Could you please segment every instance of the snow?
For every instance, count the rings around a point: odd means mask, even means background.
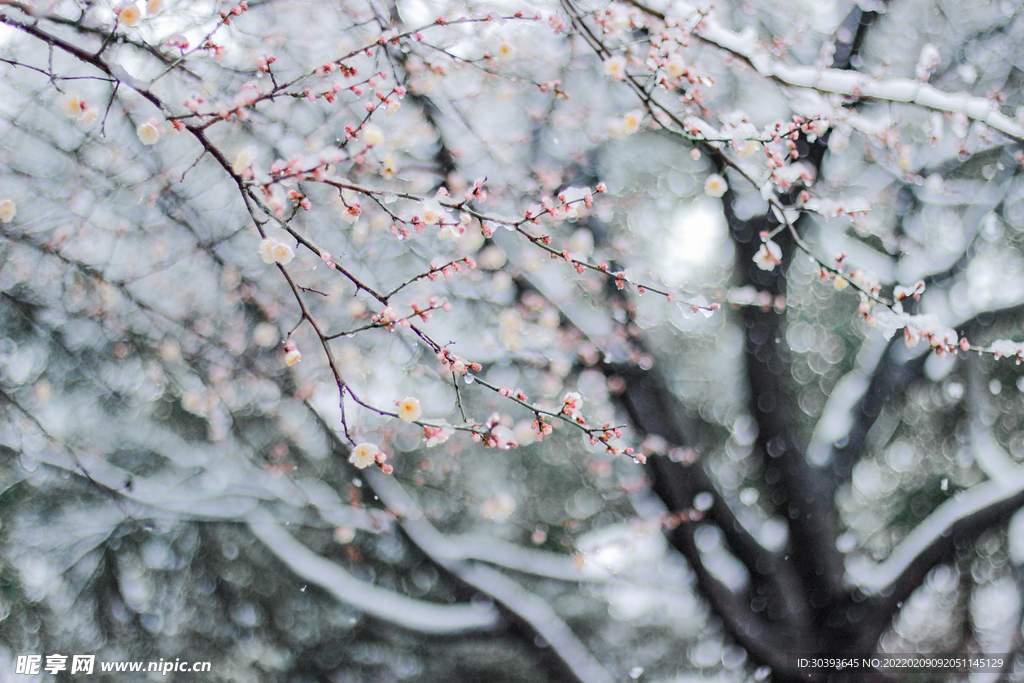
[[[987,507],[1015,497],[1024,491],[1024,467],[1015,466],[1010,473],[996,480],[988,480],[965,491],[959,492],[941,504],[910,532],[884,561],[876,563],[865,557],[850,558],[847,563],[848,580],[868,593],[879,593],[896,580],[925,549],[948,533],[954,524]]]
[[[755,31],[748,28],[739,33],[726,29],[711,15],[703,21],[704,27],[695,36],[748,60],[761,75],[793,87],[810,89],[823,93],[842,95],[864,99],[875,99],[893,102],[913,103],[926,108],[947,112],[959,112],[973,120],[981,122],[1011,138],[1024,142],[1024,126],[999,112],[997,107],[987,98],[974,97],[965,93],[947,93],[919,81],[902,78],[879,80],[856,72],[807,66],[789,65],[776,61],[757,44]],[[673,7],[678,14],[687,14],[686,7]]]

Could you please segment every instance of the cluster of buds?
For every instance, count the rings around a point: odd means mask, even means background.
[[[440,426],[423,425],[424,437],[426,440],[426,446],[431,447],[446,442],[452,434],[452,429]]]
[[[506,387],[501,387],[497,390],[499,394],[505,397],[511,397],[523,403],[527,403],[529,399],[525,393],[518,389],[514,390],[514,391]]]
[[[442,349],[437,355],[438,360],[451,372],[455,374],[466,375],[470,370],[477,372],[482,371],[482,365],[475,362],[467,362],[463,359],[460,359],[448,349]]]
[[[223,24],[230,24],[230,20],[232,16],[240,16],[249,9],[249,5],[244,1],[226,11],[221,11],[220,14]]]
[[[384,46],[389,42],[393,45],[398,45],[400,42],[400,38],[392,28],[391,30],[385,31],[376,41],[378,45]]]
[[[593,446],[603,442],[606,452],[618,456],[621,452],[634,457],[637,461],[642,463],[646,461],[646,457],[642,453],[634,456],[634,450],[631,448],[622,449],[612,444],[613,439],[621,439],[623,435],[621,428],[612,426],[608,421],[603,426],[599,433],[596,431],[590,433],[590,441]]]
[[[545,420],[544,416],[538,413],[536,419],[531,424],[531,430],[535,432],[537,441],[542,441],[544,437],[549,436],[553,431],[553,425]]]
[[[475,200],[486,203],[488,196],[487,192],[485,188],[486,178],[475,180],[471,189],[467,190],[465,194],[465,201],[467,202]]]
[[[302,169],[302,159],[297,157],[286,162],[282,160],[275,161],[270,167],[269,172],[272,178],[277,179],[299,175],[305,173]]]
[[[385,308],[379,313],[376,314],[371,317],[371,323],[384,327],[388,329],[393,329],[395,324],[401,319],[396,311],[389,306]]]
[[[415,316],[424,322],[428,321],[431,316],[431,311],[442,309],[445,312],[451,312],[452,308],[452,304],[448,301],[440,302],[436,296],[433,296],[429,299],[427,308],[421,308],[416,302],[410,303]]]
[[[175,34],[165,39],[164,44],[168,47],[173,47],[183,51],[188,49],[190,43],[186,36],[179,34]]]
[[[614,3],[607,7],[594,13],[595,20],[602,28],[604,34],[612,37],[616,36],[629,29],[633,23],[633,18],[630,12],[624,4]],[[643,24],[638,14],[637,18],[640,26]]]
[[[319,253],[321,260],[325,263],[328,268],[332,270],[336,269],[337,265],[332,256],[329,252],[323,249],[319,249]]]
[[[515,448],[519,446],[509,425],[510,419],[494,412],[482,426],[480,430],[474,429],[472,436],[473,440],[482,444],[486,447],[503,449]]]
[[[198,112],[200,106],[205,100],[201,97],[195,96],[190,98],[183,103],[186,108],[194,114]]]
[[[819,269],[819,276],[824,280],[832,280],[836,290],[842,291],[852,282],[861,290],[859,294],[860,298],[859,312],[868,324],[873,324],[874,320],[871,314],[872,308],[878,299],[881,289],[877,276],[862,270],[855,269],[846,274],[842,272],[845,253],[841,253],[836,256],[836,265],[834,271],[823,267]],[[911,297],[917,286],[906,290]],[[922,292],[925,284],[920,282]]]
[[[202,46],[202,49],[209,50],[216,61],[220,61],[226,56],[228,49],[226,46],[218,45],[207,39]]]
[[[895,301],[899,302],[909,297],[915,300],[920,300],[921,296],[925,289],[925,282],[920,280],[912,286],[903,286],[899,285],[895,286],[893,294]]]
[[[477,265],[476,261],[470,257],[457,260],[444,264],[432,264],[426,276],[430,281],[436,281],[439,276],[448,279],[461,272],[464,268],[475,269]]]
[[[390,225],[390,233],[400,241],[408,240],[412,235],[412,231],[403,224],[398,223]]]
[[[547,81],[538,85],[538,89],[542,92],[553,92],[557,99],[567,100],[571,98],[560,86],[562,85],[562,81],[556,78],[555,80]]]
[[[559,255],[551,254],[551,258],[558,258],[559,256],[566,262],[572,265],[578,274],[583,274],[586,270],[586,264],[573,258],[568,250],[564,250]]]
[[[260,72],[270,72],[270,65],[276,61],[276,57],[272,56],[261,56],[257,58],[257,67]]]
[[[828,132],[829,126],[828,120],[821,118],[806,118],[798,115],[788,122],[777,122],[765,131],[771,144],[765,144],[763,148],[769,170],[784,169],[788,160],[796,160],[799,156],[796,142],[802,134],[812,140]],[[784,190],[789,190],[797,179],[809,185],[813,178],[798,170],[795,174],[773,173],[773,180],[777,186]],[[755,150],[755,145],[749,145],[743,149],[748,152]]]
[[[801,124],[801,131],[811,139],[822,136],[829,130],[830,126],[827,120],[821,118],[817,118]]]
[[[338,69],[343,77],[350,78],[357,76],[359,72],[356,67],[347,65],[342,62],[336,62],[332,64],[334,64]],[[324,67],[326,70],[326,65]]]
[[[553,14],[549,18],[549,25],[556,35],[567,31],[569,26],[566,21],[557,15]]]
[[[307,87],[302,90],[301,95],[311,102],[316,102],[318,97],[325,99],[327,102],[332,103],[336,100],[338,94],[343,89],[341,85],[335,84],[329,88],[318,93],[312,91],[312,89]],[[292,95],[296,97],[300,95]]]
[[[581,411],[583,400],[581,396],[578,392],[567,392],[563,399],[563,404],[560,412],[579,424],[585,424],[585,420]]]
[[[908,325],[904,330],[904,338],[908,349],[917,346],[921,339],[925,339],[939,358],[959,350],[968,351],[972,348],[966,337],[959,339],[956,332],[948,328],[922,329]]]
[[[315,72],[317,76],[323,76],[332,72],[339,69],[339,64],[332,62],[330,62],[316,68]]]
[[[296,190],[291,190],[287,193],[289,199],[298,203],[298,206],[307,211],[311,209],[311,202],[306,196]]]

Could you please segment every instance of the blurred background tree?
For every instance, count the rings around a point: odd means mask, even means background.
[[[198,1],[0,1],[0,609],[0,680],[13,680],[19,654],[95,654],[98,660],[211,661],[211,681],[549,681],[844,680],[845,673],[800,670],[794,655],[997,653],[1005,667],[970,680],[1024,679],[1021,621],[1024,602],[1024,376],[1024,183],[1022,179],[1024,23],[1019,3],[878,2],[560,3]],[[899,672],[857,672],[858,680],[901,680]]]

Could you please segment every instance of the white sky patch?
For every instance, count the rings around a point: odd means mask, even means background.
[[[719,201],[699,200],[691,204],[677,209],[668,228],[668,234],[663,253],[664,278],[667,284],[677,285],[694,279],[694,270],[711,264],[725,236],[726,225]]]

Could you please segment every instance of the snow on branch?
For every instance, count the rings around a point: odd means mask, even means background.
[[[761,75],[785,85],[856,98],[913,104],[932,110],[963,114],[972,120],[981,122],[1015,140],[1024,143],[1024,127],[999,111],[997,105],[987,98],[972,96],[966,93],[947,93],[921,81],[903,78],[878,80],[857,72],[811,66],[794,66],[775,61],[767,51],[758,46],[755,32],[750,28],[738,33],[724,27],[711,16],[705,16],[694,31],[694,35],[704,41],[727,51],[747,62]],[[684,16],[697,10],[673,6],[673,15]]]
[[[490,604],[448,605],[436,604],[411,598],[359,580],[340,566],[315,553],[297,540],[275,520],[269,512],[260,507],[248,515],[248,526],[256,537],[299,577],[317,585],[339,600],[369,615],[407,629],[431,634],[453,634],[492,629],[497,625],[499,617],[497,610]]]
[[[372,488],[386,505],[399,517],[401,525],[411,539],[420,549],[463,581],[473,586],[499,603],[536,632],[580,682],[611,683],[612,677],[594,657],[547,602],[498,570],[473,562],[464,561],[466,554],[459,544],[447,538],[429,523],[414,500],[396,481],[374,470],[368,470],[367,478]]]
[[[834,455],[833,444],[841,440],[849,434],[858,417],[858,409],[870,388],[872,379],[884,357],[887,346],[882,340],[869,338],[862,346],[857,356],[854,368],[839,380],[827,400],[820,418],[816,424],[806,452],[807,459],[816,466],[823,466],[829,463]]]
[[[965,491],[956,494],[937,507],[928,517],[915,527],[884,561],[876,564],[865,558],[857,558],[847,563],[847,577],[850,583],[857,586],[867,593],[878,594],[895,585],[903,574],[925,555],[930,547],[944,537],[952,533],[957,525],[968,521],[972,516],[1019,500],[1024,491],[1024,467],[1017,466],[1009,473],[998,479],[988,480]]]
[[[474,563],[460,574],[460,578],[499,601],[518,617],[530,624],[580,680],[589,683],[610,683],[614,680],[572,632],[546,600],[528,591],[516,582],[497,570]]]

